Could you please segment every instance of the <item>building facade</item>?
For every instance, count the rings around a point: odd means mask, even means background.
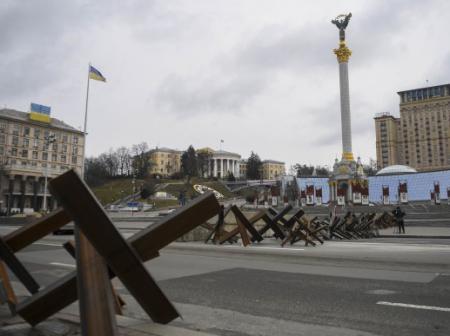
[[[183,152],[178,150],[167,148],[155,148],[149,152],[150,159],[151,163],[150,172],[151,175],[157,175],[166,177],[171,175],[175,173],[179,173],[181,170],[181,156]]]
[[[272,160],[263,160],[262,163],[262,178],[266,180],[270,180],[277,179],[286,174],[285,171],[285,163],[283,162]]]
[[[32,112],[28,113],[10,109],[0,109],[0,207],[3,213],[29,212],[41,210],[46,204],[45,209],[52,209],[56,207],[56,203],[48,192],[44,191],[45,177],[49,180],[70,169],[74,170],[81,174],[82,170],[84,147],[84,133],[50,116]]]
[[[396,164],[411,166],[419,171],[429,171],[450,169],[450,84],[441,85],[398,92],[400,100],[400,118],[396,118],[386,113],[375,116],[377,162],[379,168],[383,168],[389,165]]]
[[[241,176],[240,167],[240,163],[241,157],[239,154],[221,150],[211,152],[211,157],[209,169],[209,176],[220,178],[226,178],[229,174],[233,174],[235,178],[239,178]]]

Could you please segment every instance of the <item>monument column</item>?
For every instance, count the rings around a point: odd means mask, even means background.
[[[339,28],[340,32],[339,36],[340,36],[339,48],[333,50],[337,57],[339,65],[340,95],[341,120],[342,138],[342,146],[343,148],[342,159],[348,161],[354,161],[352,149],[351,126],[350,101],[349,92],[348,66],[348,62],[352,52],[346,45],[345,40],[345,30],[351,17],[351,13],[348,15],[340,15],[337,19],[332,21]],[[343,21],[338,19],[342,17],[346,17]]]

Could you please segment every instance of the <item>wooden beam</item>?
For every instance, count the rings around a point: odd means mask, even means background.
[[[71,220],[70,216],[61,208],[34,222],[24,226],[4,236],[4,240],[12,251],[16,252],[26,247],[36,241],[42,238],[70,222]]]
[[[37,293],[39,289],[39,285],[23,265],[14,254],[12,250],[9,247],[4,241],[2,237],[0,237],[0,259],[4,261],[19,280],[26,288],[31,294]]]
[[[102,256],[119,279],[153,321],[165,324],[180,316],[176,309],[164,294],[142,263],[134,248],[123,238],[91,191],[74,171],[70,170],[51,181],[49,188],[52,193],[71,216],[98,253]],[[79,298],[85,294],[79,292]],[[165,239],[172,239],[168,234]]]
[[[97,252],[77,226],[75,229],[75,234],[77,249],[77,281],[79,297],[79,305],[81,328],[82,335],[87,336],[91,335],[106,336],[118,336],[117,322],[115,316],[114,305],[108,272],[106,264],[104,260]]]
[[[129,238],[128,241],[135,249],[143,262],[158,255],[159,250],[178,238],[216,215],[220,210],[219,204],[212,193],[205,193],[195,199],[183,208],[181,208],[165,217],[158,223],[147,228]],[[32,325],[35,325],[46,319],[77,300],[76,275],[76,271],[68,274],[63,278],[52,284],[46,287],[37,294],[31,297],[18,305],[17,310],[19,315]],[[166,238],[169,234],[170,238]]]

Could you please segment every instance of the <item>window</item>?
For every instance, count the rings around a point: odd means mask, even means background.
[[[47,152],[43,152],[42,155],[42,160],[47,161],[48,159],[48,153]]]
[[[17,156],[17,148],[12,148],[11,153],[12,156]]]
[[[35,129],[34,132],[34,136],[35,138],[39,138],[41,133],[40,129]]]
[[[32,154],[32,158],[36,160],[38,159],[38,152],[37,151],[33,151]]]
[[[72,164],[77,164],[77,156],[72,156]]]
[[[40,143],[39,139],[34,139],[33,146],[34,148],[38,148]]]
[[[57,143],[52,143],[52,150],[56,152],[58,147]]]
[[[68,145],[64,144],[62,146],[62,152],[65,153],[67,152],[67,146]]]
[[[66,155],[61,155],[61,162],[66,163]]]
[[[78,138],[77,136],[73,136],[73,142],[74,144],[78,144],[79,139]]]
[[[6,128],[7,124],[5,123],[0,123],[0,133],[5,133]]]
[[[0,155],[4,155],[4,147],[0,147]]]
[[[52,156],[52,162],[56,162],[57,161],[57,157],[56,153],[53,153]]]
[[[5,134],[0,134],[0,144],[5,144],[6,138]]]
[[[19,135],[20,126],[16,124],[13,126],[13,129],[12,134],[16,136],[20,136]]]
[[[28,150],[24,150],[26,149],[22,150],[22,157],[24,158],[28,158]]]
[[[74,146],[72,150],[73,155],[77,155],[78,153],[78,147],[76,146]]]
[[[18,136],[14,136],[12,139],[12,143],[14,146],[18,146],[19,142],[19,138]]]
[[[23,141],[23,146],[27,148],[29,147],[29,139],[27,138],[26,137]]]
[[[24,127],[24,133],[23,131],[24,136],[28,137],[30,134],[30,128],[28,127]]]
[[[62,141],[63,143],[67,143],[68,141],[68,135],[63,135],[62,137]]]

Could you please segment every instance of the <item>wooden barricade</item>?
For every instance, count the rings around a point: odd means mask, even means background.
[[[159,255],[158,251],[162,248],[219,213],[219,205],[212,192],[201,195],[188,205],[169,215],[158,223],[142,230],[126,240],[122,237],[90,190],[74,171],[69,171],[50,181],[50,189],[63,208],[37,222],[5,236],[3,247],[8,247],[12,252],[20,249],[73,220],[76,224],[77,236],[77,270],[72,272],[41,290],[17,305],[17,313],[29,323],[34,325],[44,320],[73,302],[78,298],[80,299],[80,312],[83,328],[83,334],[108,335],[115,335],[114,321],[111,317],[113,298],[111,294],[109,278],[118,276],[124,285],[150,317],[157,323],[168,323],[180,315],[158,286],[142,263]],[[110,325],[102,334],[96,325]],[[97,302],[100,306],[94,309],[91,302]],[[102,263],[104,271],[95,272]],[[92,289],[87,287],[91,282],[95,283]],[[100,286],[105,289],[94,292]],[[110,266],[109,272],[105,262]],[[77,276],[79,277],[77,289]],[[95,322],[100,320],[104,323]]]
[[[243,245],[246,246],[250,244],[253,239],[259,242],[263,240],[263,238],[254,227],[254,223],[260,219],[261,212],[254,216],[250,219],[247,219],[240,209],[236,205],[232,205],[230,210],[235,215],[237,227],[229,232],[224,234],[219,241],[220,244],[222,244],[239,234],[241,237]],[[247,234],[250,233],[251,237]]]

